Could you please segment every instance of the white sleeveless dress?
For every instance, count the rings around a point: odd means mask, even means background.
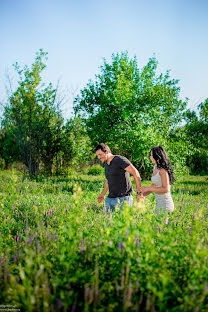
[[[166,211],[173,212],[174,208],[174,205],[170,191],[166,193],[155,193],[156,205],[155,213],[161,213],[159,212],[165,213]],[[158,170],[158,172],[153,176],[151,178],[152,183],[155,184],[156,187],[161,187],[162,185],[161,177],[160,176],[159,172],[161,170]]]

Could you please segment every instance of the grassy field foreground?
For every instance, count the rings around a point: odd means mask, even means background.
[[[21,311],[174,311],[208,311],[208,305],[208,177],[187,177],[177,181],[172,189],[172,193],[175,205],[175,211],[169,218],[168,222],[154,215],[154,195],[149,196],[144,205],[135,203],[132,209],[126,207],[122,213],[106,214],[103,205],[98,205],[96,199],[103,186],[104,176],[73,175],[67,178],[50,178],[37,181],[23,180],[21,174],[14,171],[2,171],[0,175],[0,307],[10,305]]]

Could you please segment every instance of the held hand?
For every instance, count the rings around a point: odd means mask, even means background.
[[[141,192],[143,193],[149,191],[149,187],[141,187]]]
[[[139,186],[139,190],[138,188],[139,192],[143,193],[142,192],[142,188],[141,190],[142,186]]]
[[[100,194],[97,199],[98,201],[98,203],[102,203],[104,199],[105,196],[101,194]]]

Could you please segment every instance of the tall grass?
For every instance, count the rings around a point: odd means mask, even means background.
[[[96,199],[103,186],[103,176],[76,175],[66,178],[49,178],[36,181],[23,180],[21,174],[14,172],[1,171],[0,177],[0,305],[12,305],[22,311],[179,311],[208,311],[208,253],[207,249],[208,235],[208,181],[207,177],[187,177],[177,182],[172,190],[175,207],[174,213],[167,219],[154,215],[154,198],[153,194],[144,204],[134,203],[132,210],[127,207],[120,213],[106,214],[103,205],[98,205]]]

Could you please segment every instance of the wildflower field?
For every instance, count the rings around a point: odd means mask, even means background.
[[[143,204],[134,203],[132,210],[127,207],[120,213],[107,214],[104,210],[104,204],[98,205],[96,199],[103,187],[104,175],[97,176],[76,174],[66,177],[40,178],[36,181],[24,180],[22,174],[15,171],[1,171],[0,176],[0,309],[6,311],[10,310],[27,311],[130,311],[208,311],[208,177],[185,177],[177,181],[171,190],[175,205],[175,211],[167,220],[154,215],[154,195],[150,195]]]

